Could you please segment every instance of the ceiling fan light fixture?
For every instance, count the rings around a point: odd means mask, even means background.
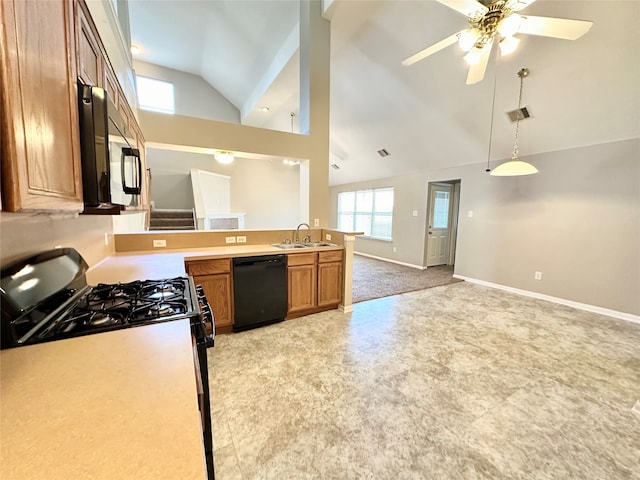
[[[482,51],[480,48],[474,47],[463,57],[466,62],[470,65],[474,65],[478,64],[481,58]]]
[[[479,38],[480,34],[476,29],[468,29],[461,31],[458,38],[458,42],[461,49],[465,52],[469,52],[474,46],[477,42]]]
[[[512,13],[512,14],[502,19],[498,24],[497,29],[498,33],[504,37],[510,37],[518,32],[522,23],[522,17],[516,13]]]
[[[516,50],[520,42],[520,39],[510,36],[502,39],[499,44],[500,51],[502,56],[508,55]]]
[[[500,165],[491,171],[489,175],[496,176],[524,176],[538,173],[538,169],[534,166],[527,162],[521,161],[516,157]]]
[[[234,160],[234,156],[233,152],[227,151],[217,151],[214,153],[214,157],[216,161],[222,164],[229,164],[233,162]]]

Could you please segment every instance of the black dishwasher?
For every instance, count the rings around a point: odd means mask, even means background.
[[[287,258],[284,254],[276,255],[245,257],[233,258],[234,323],[234,331],[241,331],[281,321],[285,318],[287,311]]]

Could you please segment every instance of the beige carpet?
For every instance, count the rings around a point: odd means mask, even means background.
[[[355,254],[354,258],[352,291],[353,295],[353,303],[414,291],[462,281],[453,277],[453,266],[442,266],[430,267],[425,270],[421,270],[375,259]]]

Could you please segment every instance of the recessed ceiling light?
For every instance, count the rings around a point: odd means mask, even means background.
[[[131,53],[134,55],[136,55],[140,53],[141,51],[140,47],[138,45],[132,44],[131,47]]]
[[[267,106],[262,106],[261,108],[260,106],[260,111],[267,112],[269,111],[269,107]]]

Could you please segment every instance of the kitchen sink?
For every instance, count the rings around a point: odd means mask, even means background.
[[[295,243],[291,244],[292,243],[287,244],[282,243],[278,244],[272,244],[272,246],[283,249],[295,249],[306,248],[306,245],[302,244]]]
[[[308,243],[288,243],[272,244],[272,246],[283,249],[291,249],[312,248],[317,247],[334,246],[338,246],[335,244],[324,242],[310,242]]]

